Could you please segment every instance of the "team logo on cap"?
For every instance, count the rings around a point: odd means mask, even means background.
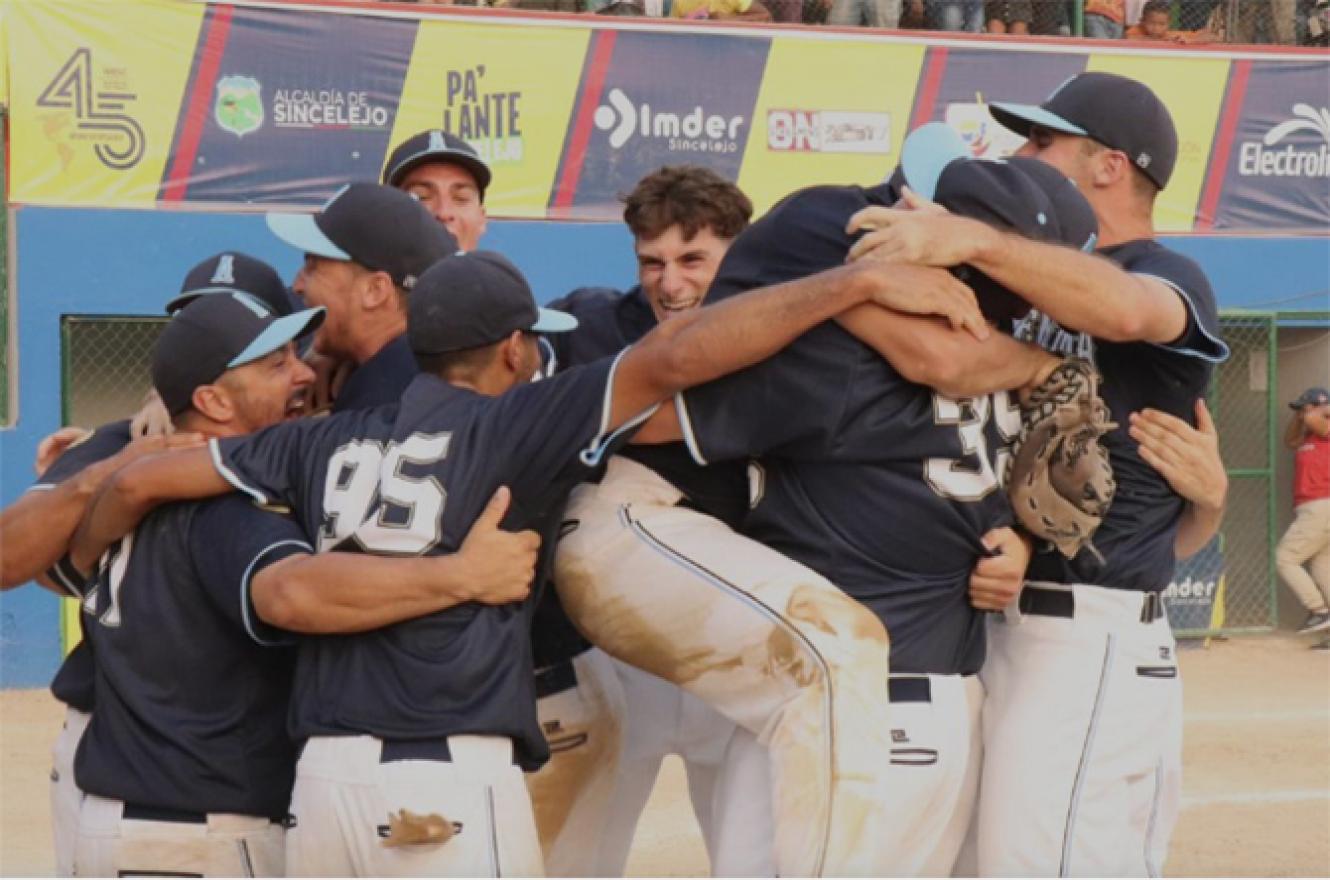
[[[1148,168],[1152,161],[1149,154],[1143,153],[1138,155],[1135,161],[1138,166],[1143,169]]]
[[[265,116],[261,95],[262,84],[251,76],[229,75],[221,78],[217,83],[214,117],[219,127],[240,137],[258,130],[262,126]]]

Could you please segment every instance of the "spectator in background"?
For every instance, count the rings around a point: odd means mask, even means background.
[[[1286,446],[1294,450],[1294,520],[1280,541],[1276,551],[1276,565],[1280,575],[1308,611],[1308,617],[1298,632],[1304,634],[1330,630],[1330,392],[1320,386],[1308,389],[1289,405],[1295,411],[1285,435]],[[1329,639],[1313,647],[1330,650]],[[1305,566],[1310,561],[1310,573]]]
[[[830,25],[848,27],[859,26],[881,28],[897,28],[901,15],[901,0],[832,0],[826,22]]]
[[[1170,3],[1166,0],[1148,0],[1142,11],[1139,24],[1129,27],[1126,32],[1126,38],[1131,39],[1153,41],[1166,41],[1183,44],[1195,44],[1213,41],[1214,37],[1208,30],[1192,31],[1174,30],[1170,28],[1171,18]]]
[[[770,11],[761,0],[674,0],[670,13],[670,17],[692,20],[729,20],[770,21],[772,17]]]
[[[1032,4],[1031,0],[984,0],[984,15],[989,33],[996,34],[1028,35],[1030,31],[1030,23],[1033,17]]]
[[[928,29],[977,33],[983,31],[984,19],[984,0],[924,0],[925,25]]]
[[[1087,0],[1084,9],[1084,36],[1096,39],[1121,39],[1124,34],[1124,26],[1126,13],[1125,0]]]

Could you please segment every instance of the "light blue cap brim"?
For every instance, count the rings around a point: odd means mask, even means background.
[[[552,333],[569,332],[578,328],[578,320],[570,314],[557,310],[538,308],[539,313],[537,321],[530,331],[536,333]]]
[[[323,306],[304,310],[279,318],[266,328],[239,354],[226,365],[228,369],[238,367],[264,357],[319,326],[324,319],[326,310]]]
[[[1084,129],[1041,107],[1034,105],[994,102],[989,107],[1000,112],[992,114],[997,121],[1018,134],[1028,135],[1028,125],[1024,131],[1014,128],[1004,120],[1000,114],[1004,114],[1031,125],[1037,125],[1047,129],[1077,136],[1089,136]]]
[[[312,214],[275,213],[266,214],[266,223],[271,232],[284,242],[302,252],[337,260],[351,261],[353,258],[329,239],[317,225]]]
[[[910,188],[919,195],[929,200],[934,200],[938,181],[947,165],[956,160],[970,157],[970,152],[961,136],[945,123],[933,122],[919,127],[907,136],[902,147],[901,167],[906,181]]]

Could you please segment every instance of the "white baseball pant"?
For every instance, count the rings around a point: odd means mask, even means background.
[[[664,758],[674,753],[684,760],[691,799],[715,876],[773,876],[771,812],[766,750],[748,733],[693,696],[670,684],[593,648],[572,659],[576,685],[541,698],[537,706],[551,748],[551,761],[528,778],[549,876],[623,876],[637,825],[654,787]]]
[[[75,782],[73,763],[79,742],[91,719],[90,714],[68,706],[65,721],[53,745],[50,794],[52,826],[56,874],[63,877],[74,876],[75,868],[74,858],[78,834],[79,810],[84,795]]]
[[[195,821],[162,821],[157,818],[134,818],[137,809],[118,800],[87,794],[81,803],[75,861],[76,877],[156,876],[233,877],[271,877],[284,875],[284,825],[264,817],[229,814],[210,814]]]
[[[1182,695],[1174,639],[1165,615],[1153,618],[1153,604],[1139,591],[1031,582],[1027,584],[1017,607],[990,623],[988,658],[980,675],[988,691],[984,712],[984,756],[977,825],[977,869],[980,876],[1159,876],[1177,817],[1181,790]]]
[[[312,737],[306,744],[298,764],[291,807],[294,823],[288,834],[286,868],[289,876],[486,877],[543,875],[539,841],[523,774],[514,763],[511,739],[488,736],[447,736],[448,759],[415,757],[417,744],[386,743],[372,736]],[[453,830],[447,840],[432,838],[395,847],[391,817],[405,810],[417,817],[412,829],[423,834],[445,825]]]
[[[578,524],[559,542],[555,580],[564,608],[584,635],[608,654],[686,689],[753,734],[769,749],[776,867],[781,876],[872,875],[892,872],[884,836],[890,739],[886,693],[888,639],[877,617],[815,573],[764,546],[738,535],[712,517],[678,506],[680,491],[649,469],[616,456],[601,483],[574,489],[565,518]]]

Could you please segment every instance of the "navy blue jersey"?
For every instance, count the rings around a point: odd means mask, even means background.
[[[293,508],[299,521],[320,547],[390,554],[442,554],[455,552],[498,486],[509,485],[514,496],[504,528],[541,530],[561,513],[568,491],[594,471],[603,452],[613,364],[608,359],[491,397],[455,387],[432,375],[418,375],[396,405],[273,427],[247,438],[222,440],[214,446],[220,470],[237,487],[258,498],[276,500]],[[533,600],[499,606],[468,603],[368,633],[308,640],[301,647],[290,724],[295,737],[371,734],[383,738],[437,738],[461,733],[512,737],[521,765],[534,770],[549,754],[537,723],[529,628]]]
[[[1139,446],[1128,436],[1129,414],[1150,406],[1195,424],[1194,404],[1207,390],[1214,364],[1228,358],[1228,347],[1221,341],[1214,294],[1198,264],[1152,240],[1138,240],[1099,251],[1129,272],[1156,277],[1178,293],[1188,309],[1188,326],[1182,337],[1167,346],[1143,342],[1113,342],[1061,330],[1054,321],[1035,313],[1017,327],[1017,335],[1060,353],[1080,355],[1094,361],[1103,377],[1100,391],[1118,427],[1104,438],[1117,483],[1116,495],[1092,542],[1105,559],[1102,563],[1087,549],[1069,561],[1051,547],[1037,547],[1028,572],[1029,579],[1150,591],[1166,589],[1174,571],[1176,531],[1186,503],[1139,454]]]
[[[259,623],[250,601],[250,580],[261,568],[294,554],[312,552],[298,525],[286,517],[259,509],[245,496],[229,495],[218,499],[162,506],[104,555],[82,606],[86,634],[97,656],[96,709],[75,757],[75,778],[85,792],[158,808],[278,817],[286,813],[297,755],[285,727],[294,655],[289,640]]]
[[[418,372],[417,364],[404,333],[391,341],[372,357],[352,371],[333,403],[332,408],[333,413],[369,408],[396,402]]]
[[[129,419],[102,425],[86,439],[68,448],[41,476],[29,491],[49,489],[82,471],[85,467],[118,454],[131,440]],[[95,699],[94,675],[95,667],[91,649],[86,639],[81,639],[63,662],[52,682],[50,690],[55,698],[75,709],[85,712],[92,712]],[[72,593],[77,594],[76,585],[62,577],[53,579]]]
[[[764,477],[744,532],[820,573],[879,615],[890,633],[893,671],[968,674],[978,670],[984,655],[983,617],[970,606],[967,581],[983,550],[981,535],[1012,520],[999,480],[1005,448],[1019,430],[1019,412],[1003,393],[959,402],[903,379],[886,361],[831,321],[812,330],[767,362],[685,393],[685,435],[701,462],[760,455]],[[718,300],[754,288],[799,278],[842,264],[852,240],[843,229],[853,212],[879,198],[877,193],[852,187],[817,187],[789,197],[741,235],[730,248],[708,298]]]

